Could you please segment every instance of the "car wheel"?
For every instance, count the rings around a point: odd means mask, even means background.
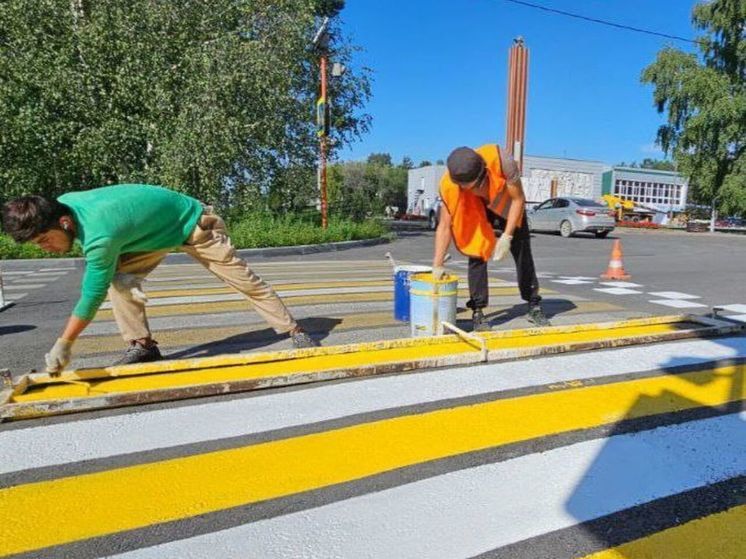
[[[560,225],[560,232],[561,236],[567,238],[573,235],[572,225],[570,221],[564,219]]]
[[[605,238],[608,236],[609,232],[610,231],[596,231],[595,234],[596,238]]]
[[[437,228],[438,222],[437,217],[435,212],[431,212],[429,216],[428,224],[430,230],[436,230]]]

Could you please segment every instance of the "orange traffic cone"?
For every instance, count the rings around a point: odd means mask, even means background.
[[[602,274],[601,278],[605,279],[620,280],[626,280],[631,278],[631,276],[625,272],[622,261],[623,257],[620,239],[616,239],[614,243],[609,264],[606,273]]]

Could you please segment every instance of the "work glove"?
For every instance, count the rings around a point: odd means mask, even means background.
[[[448,273],[443,266],[433,266],[432,271],[432,276],[434,281],[438,281],[442,279],[448,275]]]
[[[71,359],[71,350],[73,342],[59,337],[49,352],[45,355],[46,369],[47,373],[54,375],[59,374],[69,363]]]
[[[502,234],[499,238],[495,249],[493,255],[493,261],[500,261],[507,255],[510,250],[511,243],[513,238],[512,235]]]
[[[142,283],[145,279],[134,274],[120,272],[116,272],[112,280],[112,283],[117,290],[124,290],[129,289],[134,300],[142,304],[146,304],[148,302],[148,298],[142,289]]]

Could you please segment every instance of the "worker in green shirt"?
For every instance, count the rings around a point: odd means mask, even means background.
[[[48,372],[57,373],[69,365],[73,344],[92,319],[108,293],[118,327],[129,347],[116,365],[160,360],[162,356],[149,328],[145,311],[146,298],[141,289],[141,281],[175,248],[187,253],[228,285],[246,296],[260,315],[279,333],[289,333],[296,348],[314,347],[319,344],[300,328],[274,290],[250,269],[247,263],[238,256],[228,235],[224,221],[209,207],[190,197],[158,186],[137,184],[122,184],[80,192],[69,192],[52,201],[38,196],[26,196],[5,203],[2,213],[3,229],[18,242],[29,241],[50,252],[67,253],[76,238],[81,242],[86,262],[80,297],[61,335],[45,358]]]

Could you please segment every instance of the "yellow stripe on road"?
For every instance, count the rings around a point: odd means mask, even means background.
[[[741,365],[676,375],[668,375],[614,384],[571,389],[399,417],[298,437],[66,478],[0,489],[0,554],[18,553],[186,518],[356,480],[384,472],[460,454],[580,429],[586,429],[623,420],[674,412],[702,406],[717,406],[743,396],[745,389],[746,365]]]
[[[664,530],[647,537],[607,550],[587,556],[583,559],[660,559],[664,558],[687,559],[743,559],[746,555],[746,506],[737,506],[724,512],[715,514]]]
[[[53,378],[13,397],[16,403],[46,400],[93,397],[108,394],[181,387],[243,380],[264,379],[293,375],[306,375],[310,372],[345,370],[396,362],[408,362],[473,353],[475,348],[456,337],[442,337],[430,344],[424,338],[421,345],[396,345],[396,341],[382,342],[391,344],[384,349],[366,349],[362,347],[355,351],[340,353],[334,352],[335,347],[321,348],[321,354],[287,359],[263,360],[259,363],[231,364],[232,356],[215,357],[209,366],[198,360],[186,370],[174,373],[167,360],[160,364],[142,364],[146,366],[164,367],[163,372],[153,372],[131,376],[92,378],[89,383],[79,382],[72,383],[56,382]],[[649,324],[602,329],[582,325],[566,327],[566,331],[517,336],[511,331],[493,332],[485,339],[488,350],[505,350],[573,344],[630,338],[674,332],[694,326],[685,322],[664,322],[659,324]]]

